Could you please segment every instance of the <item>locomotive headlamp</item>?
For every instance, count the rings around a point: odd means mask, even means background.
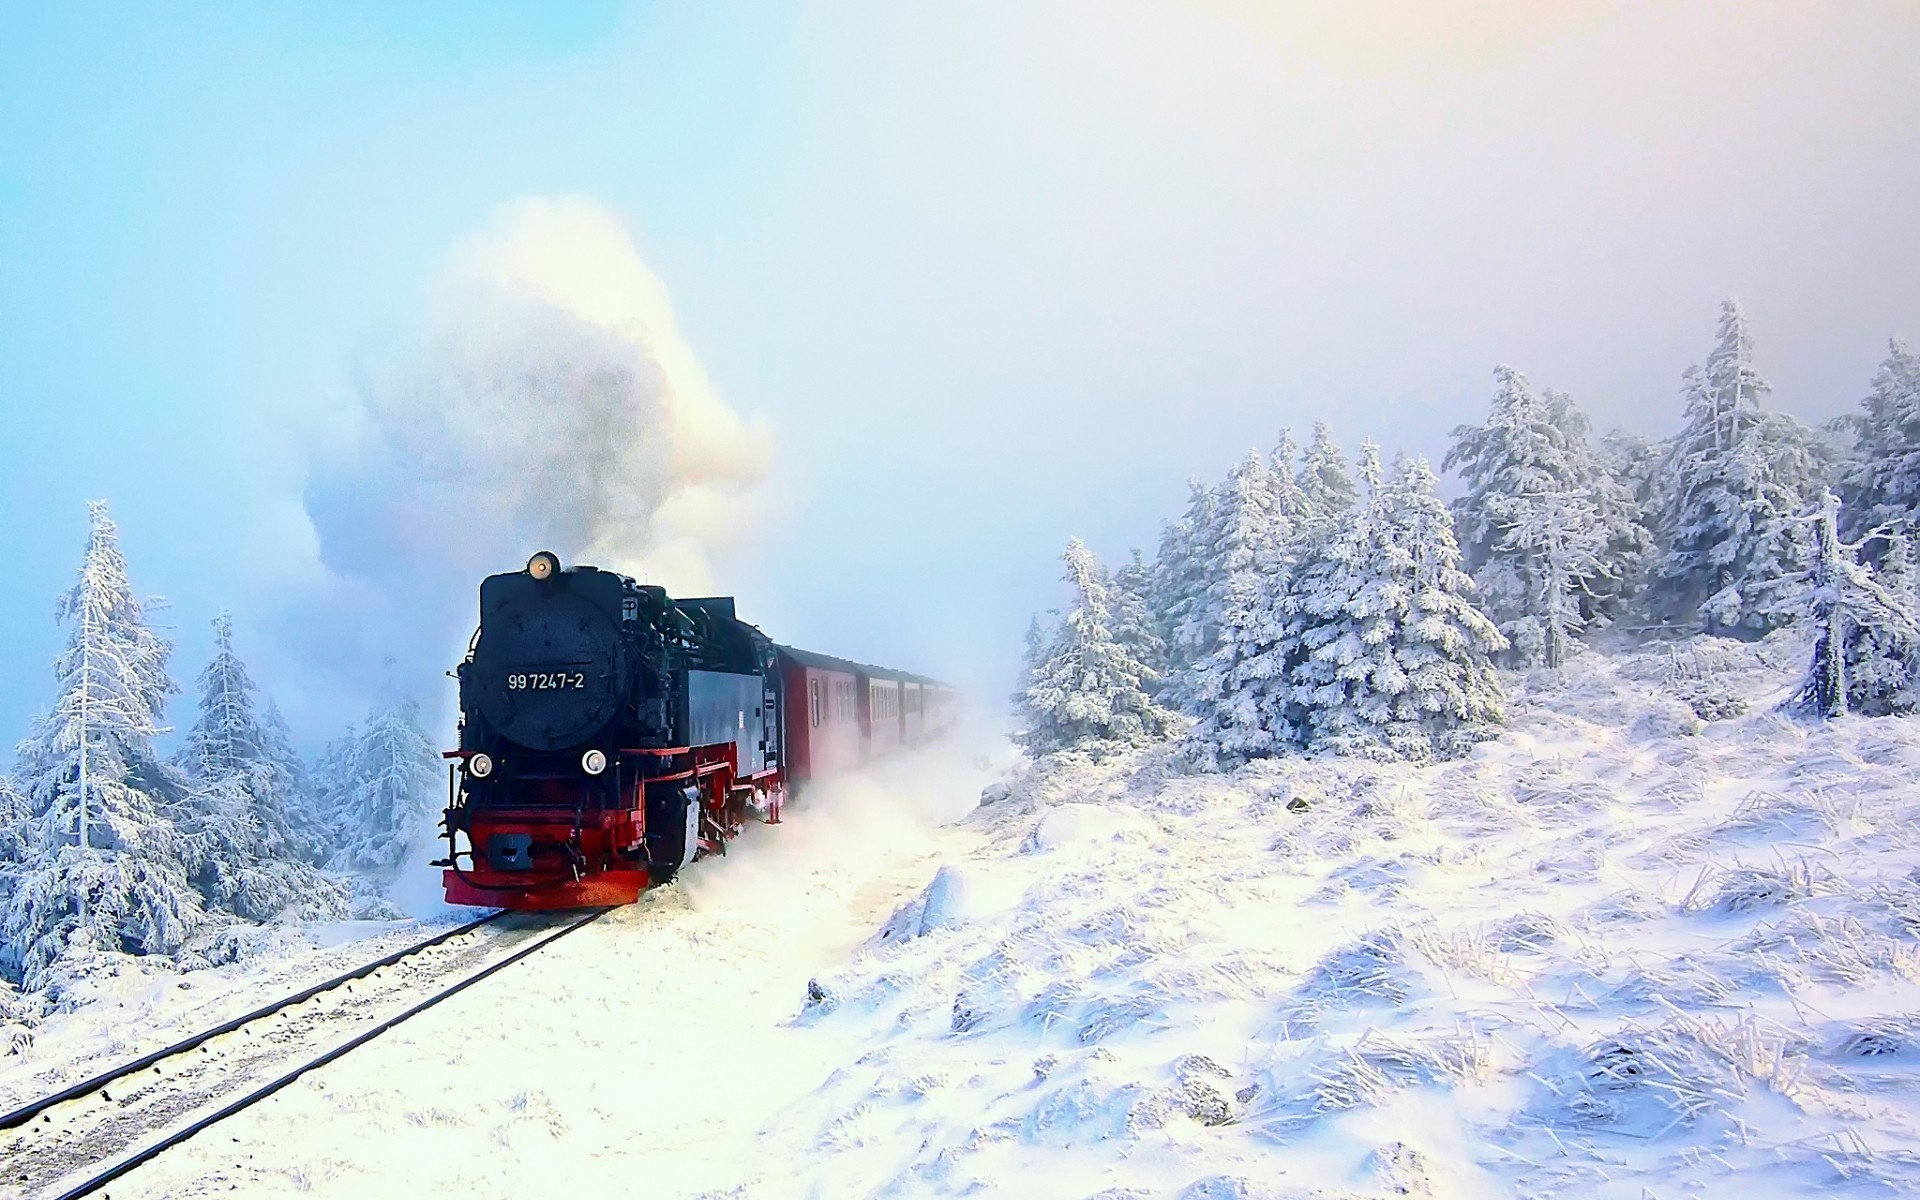
[[[476,778],[486,778],[492,773],[494,764],[490,756],[484,753],[475,753],[468,758],[467,765],[468,774]]]
[[[599,776],[607,767],[607,758],[604,752],[597,749],[590,749],[583,754],[581,761],[582,768],[588,775]]]
[[[533,555],[528,562],[526,571],[534,580],[546,580],[558,572],[560,564],[556,555],[547,551],[540,551]]]

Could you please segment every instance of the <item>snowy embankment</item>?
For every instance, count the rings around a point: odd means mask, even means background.
[[[1718,643],[1611,659],[1595,655],[1519,683],[1510,732],[1461,762],[1418,767],[1329,760],[1265,762],[1228,776],[1182,776],[1154,752],[1107,764],[1050,763],[1023,775],[968,822],[983,844],[900,910],[849,965],[816,981],[796,1024],[853,1045],[844,1067],[773,1120],[740,1196],[994,1195],[1220,1198],[1360,1195],[1674,1197],[1913,1193],[1920,1185],[1920,894],[1915,882],[1920,723],[1891,719],[1801,725],[1769,711],[1804,661],[1804,645],[1782,637],[1757,648]],[[1724,719],[1703,723],[1679,696]]]
[[[61,1009],[38,1021],[12,1054],[0,1054],[0,1111],[5,1111],[131,1060],[422,940],[472,917],[443,907],[429,920],[378,920],[276,924],[244,928],[244,947],[236,961],[187,971],[167,957],[112,956],[111,967],[70,985]],[[0,1052],[7,1049],[7,1029],[0,1026]]]

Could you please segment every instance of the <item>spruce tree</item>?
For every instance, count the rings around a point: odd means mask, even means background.
[[[1362,452],[1367,501],[1303,569],[1289,602],[1283,650],[1291,665],[1288,720],[1299,742],[1310,750],[1375,757],[1451,757],[1495,734],[1503,718],[1503,697],[1489,657],[1507,647],[1497,628],[1472,602],[1472,581],[1463,570],[1450,514],[1423,459],[1401,463],[1390,482],[1383,480],[1376,450],[1370,445]]]
[[[1156,630],[1165,648],[1163,690],[1202,656],[1207,637],[1205,621],[1210,558],[1202,539],[1214,523],[1215,494],[1198,480],[1189,480],[1189,504],[1180,518],[1163,526],[1159,547],[1153,564],[1150,609],[1157,623]]]
[[[1201,702],[1206,664],[1220,644],[1232,612],[1249,604],[1260,585],[1260,577],[1271,568],[1277,552],[1274,544],[1291,536],[1291,520],[1276,511],[1271,472],[1267,461],[1256,451],[1249,451],[1216,490],[1211,523],[1199,537],[1205,558],[1206,587],[1196,608],[1202,623],[1202,633],[1196,644],[1197,657],[1173,681],[1168,693],[1180,708],[1193,712]]]
[[[1279,648],[1285,603],[1306,537],[1307,501],[1293,474],[1296,449],[1289,433],[1283,431],[1270,461],[1267,515],[1248,567],[1228,578],[1216,647],[1195,669],[1192,704],[1197,720],[1189,735],[1189,748],[1196,761],[1214,768],[1283,752],[1288,743],[1286,730],[1271,715],[1284,708],[1285,662]]]
[[[1296,476],[1296,460],[1300,454],[1290,430],[1282,428],[1269,461],[1270,469],[1268,490],[1276,522],[1272,541],[1279,543],[1290,539],[1297,534],[1310,515],[1311,505]]]
[[[19,873],[25,865],[29,838],[30,804],[12,777],[0,775],[0,913],[4,913],[5,907]]]
[[[1588,618],[1616,621],[1636,610],[1657,556],[1656,526],[1661,508],[1661,448],[1655,441],[1632,431],[1615,428],[1595,445],[1593,457],[1596,507],[1608,540],[1604,557],[1609,571],[1588,584]]]
[[[1023,703],[1025,694],[1032,685],[1038,671],[1046,659],[1049,636],[1039,617],[1036,613],[1031,617],[1023,639],[1024,643],[1018,685],[1010,698],[1017,710]]]
[[[321,799],[313,777],[293,743],[291,733],[277,704],[269,700],[261,722],[263,764],[270,779],[273,794],[281,799],[277,807],[284,822],[285,835],[293,852],[303,860],[318,865],[330,856]]]
[[[334,890],[301,860],[312,851],[310,800],[302,791],[283,726],[259,713],[255,699],[256,688],[233,646],[231,617],[223,612],[215,618],[215,654],[199,677],[199,714],[174,762],[186,778],[179,819],[193,880],[207,903],[251,920],[267,920],[292,908],[326,912]]]
[[[1855,440],[1845,471],[1842,489],[1848,526],[1842,532],[1854,537],[1882,524],[1912,531],[1920,522],[1920,360],[1903,341],[1895,340],[1889,343],[1889,352],[1871,382],[1869,394],[1862,402],[1862,412],[1854,418]]]
[[[1841,501],[1828,490],[1811,522],[1814,533],[1804,596],[1817,641],[1804,681],[1790,704],[1815,715],[1831,719],[1853,713],[1881,715],[1913,712],[1920,700],[1920,608],[1916,603],[1911,553],[1907,537],[1893,533],[1880,574],[1859,560],[1860,543],[1843,543],[1838,532]]]
[[[1042,754],[1073,749],[1099,754],[1144,744],[1169,734],[1173,718],[1147,694],[1155,673],[1132,656],[1114,636],[1110,603],[1101,569],[1093,554],[1075,538],[1062,556],[1075,598],[1015,700],[1024,728],[1018,740],[1033,753]]]
[[[72,628],[67,645],[54,663],[60,691],[52,710],[39,718],[18,750],[20,777],[28,808],[24,864],[15,877],[5,914],[5,953],[31,988],[43,987],[60,961],[83,971],[102,953],[171,953],[201,920],[201,903],[187,877],[178,831],[144,781],[160,776],[150,740],[160,732],[165,700],[175,689],[166,672],[171,647],[148,627],[142,605],[133,595],[114,525],[102,502],[90,505],[90,536],[78,581],[60,600],[55,613]]]
[[[194,784],[236,780],[251,797],[255,821],[259,828],[258,854],[283,858],[298,856],[305,837],[307,799],[300,792],[299,769],[282,722],[277,729],[257,708],[257,688],[234,648],[231,616],[223,611],[214,619],[215,653],[198,678],[200,697],[198,717],[174,761]]]
[[[1167,649],[1156,628],[1158,623],[1151,608],[1153,589],[1152,569],[1144,560],[1140,550],[1134,549],[1127,565],[1112,574],[1109,585],[1116,640],[1137,660],[1154,672],[1157,681],[1165,677]]]
[[[1358,490],[1349,472],[1345,458],[1324,422],[1316,422],[1296,480],[1301,497],[1303,519],[1312,523],[1332,522],[1353,509],[1357,502]]]
[[[1509,642],[1514,663],[1559,666],[1589,613],[1582,601],[1596,582],[1612,575],[1603,557],[1609,543],[1596,501],[1600,473],[1585,442],[1586,420],[1563,394],[1538,395],[1522,373],[1504,365],[1495,369],[1496,392],[1485,424],[1458,426],[1443,467],[1460,471],[1469,488],[1454,508],[1465,558],[1483,604]]]
[[[1794,517],[1812,501],[1826,466],[1820,445],[1812,432],[1790,417],[1762,408],[1771,388],[1753,366],[1751,335],[1736,303],[1723,303],[1716,346],[1703,368],[1690,368],[1683,377],[1684,427],[1669,444],[1663,467],[1668,503],[1659,527],[1662,553],[1653,576],[1653,597],[1661,613],[1671,619],[1698,618],[1707,632],[1755,636],[1789,621],[1774,595],[1780,580],[1794,574],[1796,548],[1790,533]]]
[[[333,866],[340,870],[385,872],[401,866],[424,833],[430,831],[443,799],[440,756],[422,729],[420,706],[413,700],[376,707],[354,733],[347,749],[343,786],[335,798],[338,826]]]

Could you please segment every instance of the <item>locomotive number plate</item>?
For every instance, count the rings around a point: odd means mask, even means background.
[[[585,672],[553,671],[534,671],[509,674],[506,680],[508,690],[585,690]]]

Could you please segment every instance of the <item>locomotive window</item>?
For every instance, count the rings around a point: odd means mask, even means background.
[[[809,698],[810,702],[810,724],[816,728],[820,725],[822,716],[821,705],[820,682],[817,678],[810,680]]]

